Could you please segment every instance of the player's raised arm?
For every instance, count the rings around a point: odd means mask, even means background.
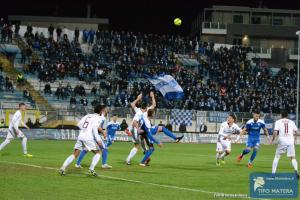
[[[236,139],[235,142],[237,143],[240,139],[242,135],[246,134],[247,130],[245,127],[239,130],[239,134]]]
[[[150,95],[152,102],[152,104],[149,109],[153,109],[157,106],[156,105],[155,95],[153,91],[152,92],[151,90]]]
[[[142,94],[139,94],[141,95],[137,95],[139,96],[130,104],[133,109],[136,110],[136,105],[142,98]]]

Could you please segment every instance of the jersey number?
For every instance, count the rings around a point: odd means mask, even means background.
[[[92,117],[87,117],[83,125],[83,128],[87,128],[89,124],[89,123],[88,119]]]
[[[288,123],[284,123],[285,132],[284,130],[285,136],[289,135],[288,134]]]

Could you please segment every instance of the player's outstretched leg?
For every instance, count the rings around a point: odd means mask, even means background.
[[[138,150],[138,147],[140,146],[136,145],[131,149],[131,150],[127,158],[126,159],[126,163],[127,165],[131,165],[131,160],[136,154]]]
[[[250,154],[250,150],[251,149],[247,148],[243,150],[242,154],[240,154],[237,158],[237,162],[240,162],[243,158],[243,156],[248,154],[249,152]]]
[[[64,162],[62,166],[59,171],[60,176],[61,175],[65,175],[65,171],[68,166],[76,159],[76,156],[77,158],[80,152],[80,150],[76,149],[75,149],[73,154],[68,157]]]
[[[102,168],[105,169],[110,169],[113,167],[107,164],[108,153],[108,149],[104,148],[103,150],[102,148]]]
[[[4,149],[6,145],[8,145],[11,141],[13,139],[6,139],[1,143],[0,147],[0,151]]]
[[[82,150],[79,156],[75,165],[76,168],[81,169],[82,168],[81,163],[83,159],[87,153],[89,151],[85,150]]]
[[[225,157],[229,155],[231,151],[230,150],[226,150],[219,156],[219,160],[220,160],[222,164],[225,164]]]
[[[254,146],[252,154],[248,163],[248,168],[253,168],[253,162],[257,155],[258,149],[259,148],[255,147]]]
[[[276,155],[275,155],[272,166],[272,173],[275,174],[277,169],[278,163],[281,156],[280,155],[280,154]]]
[[[220,156],[221,156],[223,152],[221,151],[217,151],[216,156],[216,165],[219,166],[220,166]]]
[[[141,162],[140,165],[141,166],[145,167],[146,165],[146,163],[154,151],[154,148],[152,147],[148,150],[147,150],[144,156],[144,157]]]
[[[90,175],[91,174],[93,176],[97,176],[97,174],[94,169],[95,169],[95,167],[98,163],[101,157],[100,151],[94,151],[95,154],[92,160],[92,162],[90,166],[88,171]]]
[[[298,180],[299,180],[299,179],[298,164],[296,159],[294,158],[296,157],[291,157],[291,161],[295,172],[295,174]]]
[[[34,157],[30,154],[28,154],[27,149],[27,137],[24,136],[22,139],[22,145],[23,153],[25,157],[29,158]]]
[[[157,127],[157,130],[160,132],[162,132],[166,135],[174,140],[175,140],[176,143],[181,142],[179,141],[183,139],[183,135],[179,137],[175,137],[177,136],[172,133],[174,132],[172,132],[165,127],[164,126],[161,126]]]

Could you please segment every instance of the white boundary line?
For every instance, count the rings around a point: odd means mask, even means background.
[[[144,185],[149,185],[164,188],[174,189],[186,191],[196,192],[200,193],[211,194],[215,196],[213,197],[217,199],[220,198],[224,198],[243,199],[253,199],[247,196],[249,195],[243,196],[241,196],[245,194],[239,194],[234,197],[235,194],[229,194],[218,192],[205,191],[205,190],[189,188],[182,187],[171,185],[162,184],[147,182],[140,181],[138,180],[134,180],[117,177],[109,176],[98,174],[98,177],[101,177],[113,180],[117,180],[126,182],[143,184]],[[8,164],[19,165],[36,168],[43,169],[54,170],[58,171],[58,169],[56,168],[31,164],[14,162],[6,161],[0,161],[0,163],[4,163]],[[263,200],[270,200],[268,199],[260,199]]]

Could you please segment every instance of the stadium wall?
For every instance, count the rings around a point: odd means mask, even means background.
[[[79,130],[69,129],[33,129],[31,130],[22,130],[26,136],[30,139],[45,140],[43,139],[54,140],[76,140],[79,134]],[[183,143],[206,144],[212,144],[217,142],[218,134],[205,134],[199,133],[201,134],[189,133],[173,133],[177,136],[185,135],[182,141]],[[126,133],[122,131],[118,131],[116,134],[116,141],[120,141],[127,142],[131,141],[131,137],[129,137]],[[156,137],[159,141],[164,142],[174,142],[170,138],[166,136],[162,133],[157,133]],[[0,129],[0,138],[5,138],[7,133],[6,129]],[[261,135],[261,144],[267,145],[268,143],[267,139],[265,135]],[[238,143],[244,144],[247,139],[247,135],[241,137],[240,141]],[[232,141],[236,140],[237,135],[232,135]],[[298,136],[297,144],[300,144],[300,139]]]

